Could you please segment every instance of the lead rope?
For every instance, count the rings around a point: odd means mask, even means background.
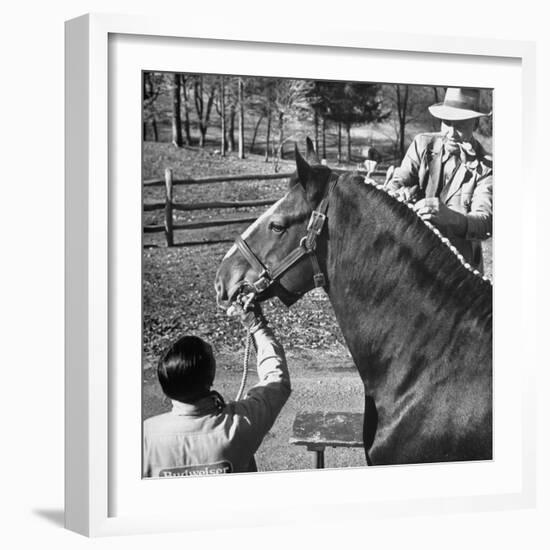
[[[246,328],[245,348],[243,364],[243,372],[239,389],[235,401],[239,401],[243,396],[248,376],[248,365],[252,346],[257,347],[250,328]],[[245,312],[255,297],[255,294],[252,292],[247,295],[241,294],[238,298]]]
[[[248,367],[253,339],[253,337],[248,328],[246,334],[245,346],[243,366],[243,371],[242,375],[241,382],[235,401],[241,400],[246,385],[248,374]]]

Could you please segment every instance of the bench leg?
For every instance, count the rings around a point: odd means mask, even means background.
[[[318,469],[322,469],[325,467],[324,458],[324,449],[320,449],[322,450],[315,450],[315,467]]]

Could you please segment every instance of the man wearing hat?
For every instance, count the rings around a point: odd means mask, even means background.
[[[421,218],[434,224],[447,237],[471,266],[482,272],[483,264],[480,241],[489,237],[492,232],[492,158],[472,135],[482,117],[491,115],[480,110],[480,93],[479,89],[457,88],[448,88],[443,102],[429,107],[430,114],[441,120],[441,133],[423,133],[415,137],[400,166],[386,186],[388,190],[398,193],[407,200],[414,202],[415,209]]]

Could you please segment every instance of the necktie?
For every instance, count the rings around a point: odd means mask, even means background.
[[[445,163],[444,170],[444,187],[446,187],[451,181],[456,171],[459,160],[458,155],[453,154],[448,157]]]

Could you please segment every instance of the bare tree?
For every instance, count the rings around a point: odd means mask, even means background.
[[[159,140],[157,122],[157,118],[158,114],[157,109],[157,99],[163,90],[163,75],[159,73],[144,72],[142,81],[143,91],[143,139],[147,140],[147,124],[150,123],[153,133],[154,142]]]
[[[398,133],[399,141],[399,154],[402,159],[405,154],[405,128],[407,123],[407,119],[409,104],[408,105],[409,97],[409,85],[402,85],[396,84],[396,100],[399,134]]]
[[[319,150],[319,114],[315,109],[313,113],[314,119],[313,118],[314,126],[314,143],[315,151],[318,152]]]
[[[277,79],[261,77],[253,77],[247,79],[246,88],[246,106],[248,115],[257,117],[249,151],[252,152],[254,147],[260,126],[264,119],[266,120],[265,147],[265,151],[264,158],[267,163],[270,157],[272,114],[275,109],[275,90]]]
[[[396,156],[402,159],[405,154],[408,143],[407,129],[412,123],[425,129],[424,131],[438,131],[440,122],[431,116],[428,109],[430,104],[437,103],[442,96],[444,88],[432,86],[420,86],[393,84],[382,86],[386,106],[394,113],[391,119],[393,124],[395,149]]]
[[[228,140],[228,148],[229,152],[234,152],[236,148],[235,133],[236,104],[231,102],[230,107],[229,117]]]
[[[264,116],[260,114],[258,117],[255,125],[253,134],[249,148],[249,153],[253,153],[254,148],[259,128],[263,120]]]
[[[222,75],[220,78],[220,92],[219,97],[220,111],[219,111],[221,123],[221,140],[220,147],[222,156],[225,156],[227,147],[226,138],[226,124],[225,101],[225,77]]]
[[[314,133],[314,142],[315,150],[319,153],[319,122],[321,122],[321,132],[322,154],[322,158],[326,158],[326,121],[327,111],[329,104],[327,101],[326,92],[330,87],[330,83],[323,81],[313,81],[313,83],[307,94],[307,99],[313,113]]]
[[[181,147],[183,143],[181,117],[181,77],[180,73],[174,73],[172,76],[172,129],[172,143],[177,147]]]
[[[237,79],[234,77],[224,77],[224,99],[225,121],[225,143],[226,151],[233,152],[236,150],[235,130],[235,120],[237,115],[238,105],[238,88]],[[218,107],[219,101],[215,104],[219,114],[221,114],[221,109]]]
[[[289,138],[285,138],[285,124],[291,119],[307,111],[309,107],[308,94],[313,86],[313,82],[306,80],[280,79],[274,79],[274,101],[275,113],[277,118],[278,128],[277,158],[280,159],[284,158],[284,143]]]
[[[189,87],[191,84],[191,77],[185,74],[181,74],[182,107],[183,123],[183,128],[185,137],[185,141],[187,145],[192,145],[192,139],[190,129],[190,108]]]
[[[194,98],[195,108],[198,120],[200,135],[199,146],[204,148],[206,141],[206,136],[209,124],[212,109],[216,92],[216,85],[215,78],[204,75],[194,75]]]
[[[238,155],[239,159],[244,159],[245,155],[244,150],[244,106],[245,102],[244,93],[244,85],[243,78],[238,78],[238,110],[239,118],[238,116],[239,130],[239,142],[238,140],[239,148]]]
[[[269,149],[271,133],[271,122],[272,124],[271,112],[269,112],[267,116],[266,140],[265,151],[264,159],[267,163],[269,159]]]

